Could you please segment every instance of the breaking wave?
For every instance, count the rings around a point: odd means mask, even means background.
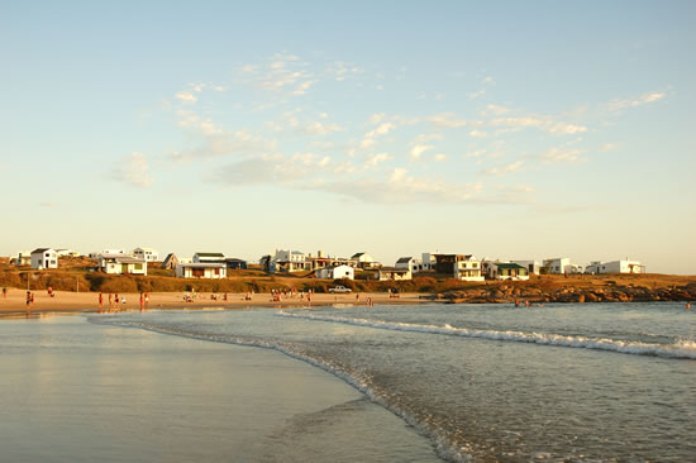
[[[538,332],[531,332],[511,330],[486,330],[455,327],[449,324],[439,325],[404,323],[370,319],[300,313],[293,313],[282,311],[277,314],[286,317],[351,325],[385,330],[402,331],[485,339],[500,341],[526,343],[551,346],[600,350],[624,354],[652,356],[673,359],[683,359],[696,360],[696,341],[690,340],[678,340],[671,344],[621,340],[617,339],[566,335]]]

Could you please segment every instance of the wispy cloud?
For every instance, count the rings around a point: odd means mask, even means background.
[[[484,173],[487,175],[500,176],[516,172],[524,166],[524,162],[520,160],[507,164],[490,168],[485,170]]]
[[[142,153],[135,152],[120,160],[113,173],[113,177],[117,180],[139,188],[147,188],[151,186],[153,182],[149,172],[149,166],[146,158]]]
[[[326,66],[325,72],[328,76],[340,82],[353,77],[358,76],[366,72],[359,66],[341,61],[335,61]]]
[[[606,107],[611,111],[618,111],[626,109],[638,107],[654,103],[664,99],[668,94],[665,92],[651,92],[633,98],[621,99],[613,99]]]
[[[536,128],[551,134],[570,135],[587,132],[588,128],[582,125],[557,121],[550,117],[526,116],[519,117],[507,117],[495,118],[490,121],[490,125],[494,127],[513,128],[513,129],[526,128]]]
[[[175,96],[177,100],[187,103],[196,103],[198,99],[196,95],[195,96],[192,92],[186,91],[179,91]]]
[[[308,66],[298,56],[290,54],[276,54],[266,63],[262,65],[258,65],[248,64],[241,67],[241,74],[247,78],[258,87],[271,91],[280,93],[281,92],[296,96],[306,94],[312,86],[316,83],[316,79],[312,73],[308,70]]]
[[[541,157],[541,159],[548,162],[571,163],[577,162],[583,160],[582,156],[583,152],[582,150],[574,148],[551,148],[544,153]]]
[[[373,129],[369,131],[364,135],[360,145],[361,148],[369,148],[373,146],[378,138],[387,134],[391,131],[396,128],[395,124],[391,122],[381,122]]]

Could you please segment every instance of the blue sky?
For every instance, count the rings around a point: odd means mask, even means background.
[[[696,75],[694,62],[696,6],[690,1],[380,2],[112,2],[16,2],[0,1],[0,85],[0,172],[5,203],[0,256],[40,246],[68,247],[87,252],[104,248],[149,246],[187,256],[198,250],[214,250],[253,260],[280,247],[344,256],[363,250],[386,262],[424,251],[461,252],[489,258],[537,258],[568,256],[580,263],[629,257],[643,261],[651,272],[696,274],[695,139]]]

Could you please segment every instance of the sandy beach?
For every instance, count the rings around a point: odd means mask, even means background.
[[[294,295],[281,296],[279,302],[269,293],[256,293],[248,300],[245,293],[227,293],[227,301],[224,293],[198,293],[188,301],[184,298],[191,293],[167,292],[148,293],[147,309],[207,309],[211,308],[236,309],[259,307],[279,308],[286,307],[306,307],[339,304],[361,305],[398,303],[402,304],[426,302],[419,293],[402,293],[393,298],[387,293],[312,294],[309,302],[307,296]],[[26,291],[15,288],[8,288],[6,297],[0,296],[0,316],[14,316],[30,312],[34,314],[46,312],[88,312],[140,310],[139,293],[119,293],[119,303],[115,304],[115,294],[110,305],[108,293],[102,293],[103,303],[99,306],[99,293],[55,291],[53,298],[44,290],[33,291],[34,303],[28,308],[26,304]]]

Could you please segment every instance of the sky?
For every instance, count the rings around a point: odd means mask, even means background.
[[[688,1],[350,1],[149,1],[145,2],[25,1],[0,0],[0,191],[5,200],[0,225],[0,256],[40,247],[72,248],[84,252],[145,246],[187,257],[197,251],[215,251],[254,261],[278,248],[345,256],[364,251],[388,265],[401,256],[432,252],[464,253],[494,259],[539,259],[568,256],[578,264],[629,258],[643,261],[649,272],[696,274],[696,59],[696,3]]]

